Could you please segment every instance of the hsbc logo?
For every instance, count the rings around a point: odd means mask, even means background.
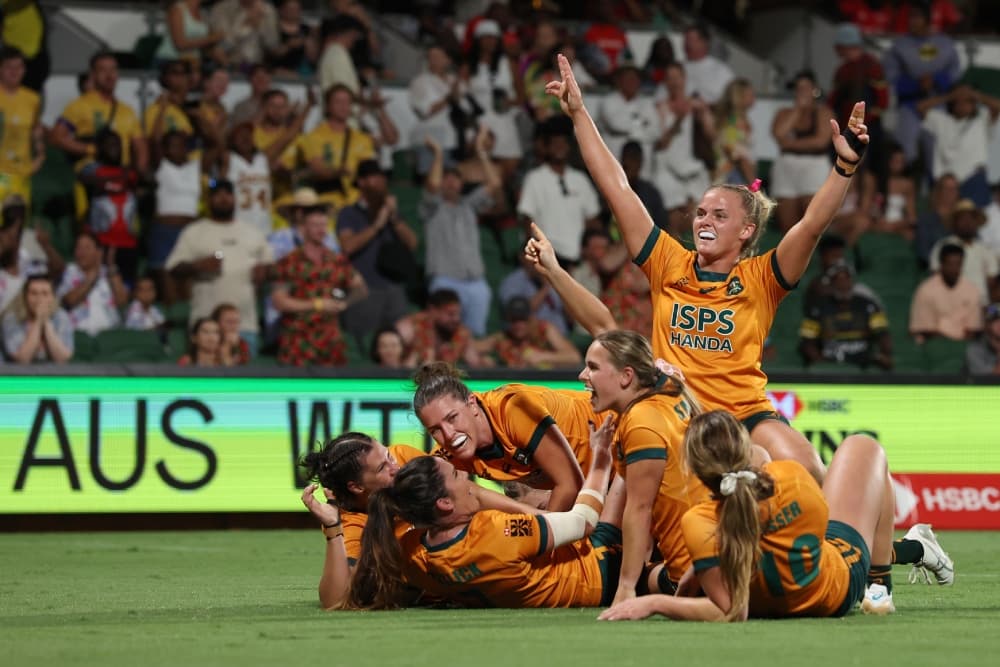
[[[776,411],[781,415],[790,421],[794,420],[805,406],[794,391],[767,391],[766,394]]]
[[[892,480],[895,499],[895,521],[898,528],[918,522],[932,523],[936,528],[967,529],[1000,529],[1000,476],[993,474],[952,474],[944,473],[914,474],[904,473],[895,475]]]

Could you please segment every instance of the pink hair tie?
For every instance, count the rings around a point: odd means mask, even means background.
[[[758,178],[753,181],[748,187],[750,191],[755,193],[759,191],[761,187],[762,181]]]

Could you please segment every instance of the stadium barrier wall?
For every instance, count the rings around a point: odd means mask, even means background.
[[[0,515],[65,514],[252,513],[303,512],[298,495],[305,482],[294,462],[314,444],[348,430],[366,431],[386,443],[407,444],[427,450],[430,443],[411,411],[412,385],[404,375],[262,368],[232,369],[217,374],[168,366],[129,366],[4,369],[0,385]],[[769,395],[777,410],[802,432],[827,462],[844,436],[866,432],[880,441],[887,451],[896,487],[898,525],[927,521],[939,528],[1000,529],[1000,419],[996,418],[1000,384],[956,383],[922,384],[919,378],[896,378],[873,384],[872,377],[774,377]],[[468,383],[475,391],[514,381],[577,389],[581,386],[569,373],[478,372]]]

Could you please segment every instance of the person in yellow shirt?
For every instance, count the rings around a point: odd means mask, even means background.
[[[742,621],[749,617],[844,616],[861,600],[866,612],[885,614],[895,611],[890,597],[865,598],[865,581],[871,562],[888,563],[893,546],[894,499],[885,454],[878,442],[865,435],[850,435],[838,446],[821,488],[801,464],[793,460],[769,461],[765,452],[751,443],[749,433],[734,416],[724,411],[714,411],[693,417],[685,436],[686,461],[695,475],[714,493],[712,499],[689,510],[681,521],[685,540],[693,562],[692,591],[696,582],[707,596],[697,598],[654,595],[628,600],[605,611],[600,617],[605,620],[639,619],[657,613],[679,620]],[[910,562],[953,577],[953,564],[930,533],[919,537],[922,554]]]
[[[0,43],[6,46],[15,48],[23,55],[26,68],[26,72],[23,83],[29,89],[39,94],[43,93],[44,83],[49,74],[51,65],[47,41],[47,24],[44,11],[37,0],[0,0]]]
[[[347,432],[329,441],[321,450],[311,452],[302,457],[300,464],[311,483],[302,491],[302,502],[320,522],[327,540],[326,556],[319,585],[320,604],[326,609],[332,609],[344,602],[350,581],[350,575],[360,558],[362,538],[368,519],[367,511],[369,498],[373,493],[390,485],[401,467],[416,458],[427,457],[425,453],[406,445],[385,446],[367,434],[356,432]],[[513,512],[526,511],[526,507],[479,485],[471,490],[485,507]],[[398,537],[411,528],[411,524],[401,521],[395,524]],[[320,501],[315,494],[321,488],[327,502]]]
[[[776,412],[765,394],[767,378],[761,367],[763,346],[779,303],[802,277],[817,242],[841,206],[855,170],[862,159],[869,140],[865,119],[865,103],[857,103],[843,133],[835,120],[830,119],[836,163],[799,222],[787,231],[775,250],[755,257],[756,247],[775,204],[759,190],[760,180],[748,185],[721,185],[708,188],[697,207],[692,224],[695,250],[688,250],[657,227],[628,182],[616,157],[608,150],[583,102],[569,62],[559,54],[560,81],[551,81],[546,88],[572,120],[584,160],[619,224],[628,250],[651,283],[654,317],[652,344],[656,355],[681,368],[691,379],[705,408],[733,411],[774,459],[797,459],[820,481],[823,476],[823,465],[814,447]]]
[[[369,519],[362,542],[362,550],[346,607],[380,609],[407,605],[404,584],[467,606],[515,608],[594,607],[606,604],[612,598],[619,560],[622,485],[618,483],[607,493],[611,467],[610,442],[612,430],[610,416],[593,435],[593,466],[571,510],[546,514],[510,513],[484,509],[468,476],[440,456],[414,459],[399,470],[392,484],[370,496]],[[394,526],[397,516],[417,527],[397,539]]]
[[[599,334],[588,348],[584,368],[579,377],[592,395],[592,405],[595,412],[608,410],[616,415],[617,423],[612,447],[616,475],[625,480],[626,498],[623,521],[623,554],[621,575],[614,601],[620,602],[646,591],[674,593],[677,584],[691,563],[681,529],[681,517],[693,506],[709,498],[708,488],[686,471],[682,441],[689,417],[701,409],[677,372],[665,376],[656,366],[649,343],[639,332],[616,330]],[[653,538],[663,562],[650,568],[644,568]]]
[[[296,140],[301,136],[306,119],[317,102],[312,87],[307,87],[307,101],[303,104],[290,105],[287,93],[280,89],[268,90],[263,96],[261,102],[261,112],[254,121],[253,140],[258,149],[270,155],[272,146],[276,146],[278,158],[271,164],[273,196],[273,211],[280,220],[281,225],[276,223],[275,228],[287,227],[288,223],[281,214],[292,204],[292,171],[295,167],[296,151]]]
[[[484,392],[471,392],[456,368],[445,362],[426,363],[415,375],[414,411],[428,433],[439,445],[434,452],[462,470],[497,482],[520,481],[533,488],[552,489],[547,508],[559,512],[570,508],[583,480],[582,470],[590,466],[589,425],[600,421],[604,416],[593,412],[589,394],[584,391],[558,390],[519,384],[509,384]]]
[[[178,131],[190,136],[194,133],[194,128],[185,109],[185,105],[191,85],[191,65],[188,61],[172,60],[164,63],[161,67],[159,82],[162,92],[159,98],[147,107],[143,116],[143,129],[146,136],[151,138],[154,149],[158,144],[158,138],[170,131]],[[159,118],[160,125],[156,126]],[[155,132],[159,126],[159,133]]]
[[[117,99],[114,95],[119,73],[116,59],[110,52],[102,51],[91,57],[89,67],[91,88],[66,106],[50,133],[50,142],[56,147],[66,152],[79,168],[97,155],[94,140],[101,129],[109,126],[122,140],[122,165],[134,168],[141,174],[147,171],[149,164],[148,146],[136,113],[131,107]],[[78,216],[82,216],[87,207],[86,193],[78,183],[75,189],[76,208]]]
[[[43,140],[43,129],[40,122],[40,99],[38,94],[22,85],[25,73],[25,61],[23,55],[15,48],[7,46],[0,49],[0,200],[12,195],[20,195],[30,210],[31,192],[31,176],[41,168],[45,158],[45,150]]]
[[[353,113],[354,96],[350,89],[341,84],[336,84],[325,92],[324,101],[325,119],[310,132],[299,137],[297,147],[300,162],[305,168],[304,180],[320,195],[321,200],[338,208],[354,203],[358,198],[358,191],[354,183],[359,163],[376,157],[374,143],[369,134],[348,125]]]

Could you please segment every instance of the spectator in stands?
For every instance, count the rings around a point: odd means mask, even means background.
[[[929,10],[926,5],[913,5],[909,14],[909,24],[910,32],[897,38],[883,60],[887,80],[893,85],[897,99],[897,115],[895,138],[903,147],[909,164],[917,158],[923,142],[923,150],[929,152],[926,139],[921,136],[921,112],[917,109],[922,101],[942,94],[950,90],[960,75],[960,64],[954,41],[946,35],[931,32]]]
[[[231,303],[222,303],[215,307],[210,316],[219,326],[220,339],[219,352],[219,361],[222,366],[230,366],[245,365],[249,363],[251,357],[248,343],[241,336],[242,323],[239,310]]]
[[[166,61],[160,66],[159,83],[162,92],[153,103],[147,106],[143,116],[143,130],[152,142],[151,152],[155,160],[160,137],[168,131],[178,131],[190,136],[194,135],[195,129],[187,112],[186,105],[191,86],[192,76],[191,63],[183,60]]]
[[[49,233],[42,225],[41,221],[36,219],[29,224],[29,208],[21,195],[13,194],[5,197],[2,202],[2,217],[0,223],[10,245],[11,255],[8,262],[0,258],[0,270],[11,267],[15,275],[48,275],[54,279],[59,279],[65,267],[65,261],[53,244]],[[4,299],[0,296],[0,313],[4,307]],[[20,290],[20,282],[13,288],[15,293]],[[0,249],[5,245],[0,242]],[[0,250],[0,256],[5,254]]]
[[[0,317],[21,293],[26,277],[20,266],[20,247],[25,215],[14,211],[15,207],[8,204],[9,197],[4,203],[4,214],[0,223]]]
[[[16,49],[24,56],[26,69],[24,77],[24,85],[39,94],[43,93],[45,83],[50,71],[50,60],[48,42],[48,28],[44,10],[38,0],[3,1],[0,19],[0,41],[4,46]]]
[[[143,331],[159,329],[166,324],[165,317],[156,304],[157,298],[156,284],[151,276],[142,276],[137,280],[133,293],[133,298],[126,311],[124,325],[126,329]]]
[[[214,68],[203,73],[201,83],[201,96],[194,113],[204,143],[223,144],[228,123],[229,125],[228,112],[223,101],[227,91],[230,80],[228,70],[221,68]]]
[[[403,340],[398,331],[392,326],[380,328],[373,336],[370,352],[370,358],[373,363],[382,368],[395,369],[405,369],[412,368],[404,357],[405,347]]]
[[[710,106],[722,101],[726,95],[726,91],[734,77],[732,70],[727,64],[710,54],[711,38],[707,25],[701,23],[697,23],[685,28],[683,45],[685,56],[685,68],[687,76],[687,91],[690,95],[699,97]]]
[[[303,245],[304,241],[302,230],[306,214],[316,210],[320,210],[329,216],[329,208],[321,202],[315,191],[310,188],[298,188],[291,197],[287,209],[288,226],[274,231],[268,235],[267,240],[272,249],[273,258],[275,262],[279,261],[294,250]],[[324,238],[324,246],[333,253],[340,253],[339,241],[331,229],[335,226],[331,222],[330,226]]]
[[[279,89],[270,90],[265,93],[260,113],[254,123],[253,141],[257,149],[273,157],[269,159],[271,178],[273,208],[278,209],[287,202],[287,197],[291,196],[293,189],[293,170],[296,166],[297,142],[303,131],[304,124],[316,103],[316,97],[312,87],[307,87],[306,101],[290,105],[287,93]]]
[[[811,71],[801,71],[792,80],[793,106],[779,109],[773,120],[771,131],[780,151],[771,171],[771,195],[777,199],[776,219],[779,230],[784,234],[803,217],[809,202],[825,181],[831,170],[831,163],[828,155],[831,136],[830,118],[834,117],[829,107],[820,100],[821,92]]]
[[[928,97],[917,104],[918,112],[924,116],[923,127],[935,137],[931,169],[935,179],[946,173],[952,173],[959,179],[961,197],[970,199],[981,207],[987,206],[991,199],[986,173],[989,159],[988,152],[1000,113],[1000,100],[978,91],[967,85],[958,85],[946,95]],[[942,104],[947,105],[944,110],[935,108]]]
[[[626,61],[614,71],[614,81],[615,90],[603,99],[596,120],[608,147],[615,155],[621,155],[624,144],[629,141],[638,141],[644,154],[651,154],[654,142],[660,137],[659,119],[656,108],[650,96],[640,95],[641,77],[638,67],[630,61]],[[649,177],[653,170],[652,166],[648,165],[642,176]]]
[[[581,244],[581,261],[571,272],[573,278],[595,296],[600,297],[603,289],[603,276],[606,272],[605,259],[612,248],[627,258],[627,253],[621,245],[613,245],[611,237],[605,229],[590,229],[584,232]],[[581,326],[580,332],[585,331]]]
[[[866,101],[866,122],[870,139],[869,146],[874,147],[876,152],[883,142],[884,132],[882,125],[882,115],[888,110],[890,102],[888,85],[881,62],[873,55],[865,51],[861,33],[857,26],[850,23],[838,25],[834,40],[835,51],[841,60],[834,74],[828,100],[835,118],[840,119],[849,117],[854,104],[858,101]]]
[[[425,180],[423,196],[419,206],[419,216],[425,231],[425,269],[428,279],[429,293],[445,288],[459,294],[464,325],[477,337],[485,336],[492,292],[486,280],[485,264],[480,250],[479,215],[493,207],[495,202],[502,198],[502,184],[500,175],[491,161],[486,144],[488,136],[486,130],[481,130],[476,137],[476,151],[486,177],[486,183],[463,196],[464,183],[460,172],[454,168],[444,169],[443,149],[429,137],[428,144],[434,156],[434,160]]]
[[[262,234],[250,224],[234,219],[235,205],[233,183],[217,178],[209,183],[208,208],[209,216],[185,226],[164,266],[179,279],[194,279],[191,304],[191,321],[208,316],[217,304],[225,302],[232,303],[239,309],[244,328],[240,335],[247,341],[252,355],[256,355],[259,329],[256,288],[263,282],[272,259],[271,250]]]
[[[22,84],[25,76],[25,60],[21,52],[10,46],[0,47],[0,116],[3,120],[3,130],[0,136],[0,200],[12,194],[20,195],[27,204],[31,204],[31,178],[41,167],[45,159],[44,129],[40,122],[41,106],[39,95]]]
[[[501,29],[498,23],[490,19],[483,19],[477,23],[474,33],[475,38],[468,56],[468,92],[479,108],[479,112],[483,113],[494,109],[497,95],[502,93],[508,99],[513,100],[517,98],[514,82],[514,70],[517,66],[505,52],[501,39]]]
[[[308,184],[318,193],[323,201],[339,208],[353,203],[358,197],[355,181],[360,164],[375,157],[374,144],[369,134],[349,127],[355,97],[345,85],[336,84],[325,93],[325,120],[308,133],[299,137],[297,147],[300,162],[306,167]]]
[[[155,60],[162,61],[183,60],[195,67],[199,66],[203,55],[224,65],[226,58],[219,45],[225,35],[220,31],[213,31],[202,17],[200,0],[177,0],[168,7],[165,20],[167,30],[160,42],[155,54]]]
[[[892,31],[898,33],[904,33],[908,30],[910,9],[913,4],[919,4],[928,5],[930,10],[930,21],[931,29],[936,32],[952,33],[963,20],[963,16],[961,12],[952,0],[897,0]],[[993,25],[988,22],[979,25]]]
[[[714,124],[711,109],[700,97],[689,96],[686,92],[686,76],[684,66],[679,63],[672,63],[665,68],[664,85],[667,97],[658,102],[657,107],[659,136],[654,145],[654,182],[662,196],[669,215],[669,222],[665,228],[678,237],[690,228],[688,216],[693,203],[700,200],[710,181],[708,166],[695,152],[696,141],[700,138],[709,150],[707,156],[714,165],[714,149],[710,145]]]
[[[979,230],[979,239],[992,250],[1000,261],[1000,181],[991,185],[991,192],[992,196],[989,205],[983,210],[986,220],[985,224]]]
[[[220,356],[221,334],[219,324],[213,319],[207,316],[196,319],[190,330],[189,343],[187,353],[178,359],[178,366],[216,367],[222,365]]]
[[[578,262],[583,231],[587,228],[597,226],[600,207],[597,194],[586,174],[570,166],[568,161],[572,147],[572,127],[565,117],[556,117],[546,122],[539,130],[544,139],[544,164],[529,171],[525,176],[517,209],[518,214],[537,223],[550,240],[561,265],[570,266]]]
[[[535,121],[539,123],[560,112],[558,104],[553,104],[551,96],[545,94],[545,85],[557,77],[554,58],[559,49],[561,40],[558,28],[550,21],[541,21],[536,25],[531,47],[522,55],[516,74],[515,85],[521,86],[523,93],[519,96],[524,99]]]
[[[281,0],[277,3],[278,19],[279,45],[271,55],[271,64],[281,76],[291,77],[312,74],[312,63],[316,62],[318,54],[317,42],[310,27],[303,20],[300,0]]]
[[[340,327],[339,316],[351,302],[362,300],[367,294],[366,282],[344,254],[330,252],[323,243],[329,226],[325,210],[313,208],[305,212],[302,230],[303,244],[276,264],[273,277],[272,300],[276,309],[282,313],[279,335],[279,362],[286,365],[304,366],[309,365],[337,366],[347,364],[346,345]]]
[[[74,329],[93,335],[122,325],[119,309],[126,307],[129,297],[129,291],[115,263],[116,247],[103,247],[92,233],[83,232],[76,239],[73,262],[67,265],[56,293],[71,319]]]
[[[99,130],[109,126],[122,140],[122,166],[132,166],[140,173],[145,173],[148,167],[148,148],[137,116],[132,108],[114,96],[118,78],[118,67],[113,53],[101,51],[91,57],[90,64],[90,78],[93,88],[68,104],[57,121],[50,134],[50,141],[56,147],[66,152],[75,161],[95,156],[95,140]],[[77,194],[78,214],[83,215],[85,194],[80,189]]]
[[[920,266],[926,269],[930,262],[930,253],[937,242],[949,234],[948,228],[952,214],[960,198],[958,179],[952,174],[948,173],[941,176],[935,181],[930,200],[930,207],[918,215],[915,230],[914,246]]]
[[[329,5],[331,18],[337,18],[343,16],[355,19],[361,27],[363,34],[363,38],[355,43],[351,51],[351,57],[356,67],[363,72],[364,78],[375,79],[375,71],[381,67],[381,42],[373,20],[369,12],[360,0],[330,0]],[[366,75],[365,70],[370,70]]]
[[[358,166],[357,183],[360,194],[359,201],[340,210],[337,221],[337,233],[341,248],[364,279],[369,289],[369,297],[355,304],[344,313],[342,320],[346,331],[356,337],[360,343],[366,335],[382,326],[391,324],[406,314],[409,308],[404,274],[393,272],[408,268],[397,265],[406,261],[413,262],[412,253],[416,248],[418,240],[416,234],[398,214],[396,197],[389,194],[386,177],[374,160],[367,160]]]
[[[170,305],[189,292],[183,285],[178,285],[164,267],[167,258],[173,249],[184,227],[196,219],[201,198],[201,177],[203,170],[202,160],[192,157],[188,150],[188,135],[178,131],[170,131],[165,134],[160,142],[163,147],[155,154],[162,155],[155,172],[156,190],[156,214],[147,232],[147,267],[156,282],[166,304]]]
[[[733,184],[742,184],[751,183],[756,175],[756,164],[752,149],[752,128],[749,118],[749,110],[755,101],[754,91],[748,80],[740,78],[731,81],[725,89],[723,96],[716,108],[714,130],[716,157],[715,180]]]
[[[364,38],[364,28],[353,16],[341,15],[324,21],[320,29],[320,53],[317,69],[318,82],[322,91],[328,91],[334,86],[343,86],[356,97],[361,94],[361,80],[351,56],[351,51],[357,42]]]
[[[489,360],[483,359],[476,347],[474,338],[468,328],[462,324],[461,304],[458,295],[452,290],[442,289],[431,293],[428,298],[426,309],[398,320],[395,325],[405,344],[407,365],[419,366],[427,362],[442,361],[454,364],[464,364],[473,368],[490,365]]]
[[[994,253],[978,237],[978,232],[986,220],[983,213],[970,199],[960,199],[952,213],[950,227],[952,234],[937,242],[932,250],[930,267],[932,271],[939,271],[939,259],[941,248],[948,243],[960,246],[965,251],[961,274],[975,285],[979,291],[982,305],[989,303],[990,287],[1000,273],[1000,262]]]
[[[51,281],[45,276],[29,276],[24,283],[19,300],[3,314],[0,326],[4,348],[8,358],[15,363],[24,364],[43,362],[63,363],[69,361],[74,351],[73,325],[68,315],[59,307],[54,294]]]
[[[214,32],[222,33],[223,38],[219,43],[225,58],[225,64],[236,67],[245,68],[264,61],[267,56],[279,47],[279,37],[277,25],[277,14],[273,5],[266,0],[221,0],[211,8],[209,24]]]
[[[841,237],[830,233],[822,237],[817,245],[818,273],[807,286],[804,293],[803,306],[804,313],[808,313],[817,307],[823,299],[832,296],[833,288],[830,272],[831,269],[847,262],[846,256],[847,242]],[[852,280],[852,294],[874,303],[880,308],[884,308],[881,298],[867,285],[857,280]]]
[[[597,75],[603,77],[614,73],[622,64],[626,56],[629,52],[629,48],[626,34],[618,24],[614,11],[614,6],[609,2],[599,2],[594,7],[596,15],[595,19],[583,34],[583,41],[599,54],[601,66],[594,68]],[[638,68],[635,75],[639,77]],[[616,155],[619,152],[613,149]]]
[[[254,141],[254,126],[249,122],[244,122],[233,127],[229,134],[228,149],[223,155],[220,166],[220,171],[234,186],[236,194],[236,219],[252,224],[264,237],[271,233],[273,225],[271,209],[273,198],[272,194],[271,165],[279,160],[286,144],[279,142],[272,143],[269,152],[259,151]]]
[[[603,266],[601,301],[608,307],[620,328],[638,332],[647,338],[651,338],[653,326],[653,308],[649,281],[640,268],[631,261],[626,252],[615,252],[616,248],[605,256]]]
[[[1000,376],[1000,304],[992,304],[986,309],[984,330],[981,337],[969,343],[966,350],[966,364],[968,372],[973,375],[991,375]]]
[[[367,89],[368,94],[361,99],[360,103],[361,109],[358,121],[361,129],[369,134],[372,139],[379,164],[384,171],[391,172],[394,166],[394,148],[399,142],[400,135],[398,128],[390,115],[386,110],[389,100],[382,95],[376,81],[372,80]]]
[[[263,64],[255,64],[249,69],[248,78],[251,89],[250,95],[236,103],[230,115],[230,123],[235,124],[246,121],[258,122],[265,94],[272,90],[272,76],[269,67]]]
[[[839,263],[828,269],[826,276],[830,282],[830,293],[821,297],[807,312],[800,328],[800,353],[806,366],[819,362],[856,365],[864,369],[874,365],[890,371],[893,365],[891,343],[886,314],[875,302],[858,295],[853,290],[854,272],[848,263]]]
[[[662,35],[655,39],[651,45],[647,60],[642,70],[643,84],[652,88],[657,88],[664,83],[668,67],[678,61],[671,40],[668,36]]]
[[[422,146],[425,137],[431,137],[445,150],[451,159],[460,159],[464,151],[465,143],[464,133],[474,115],[470,96],[465,81],[453,71],[452,61],[446,50],[439,46],[431,46],[426,51],[426,69],[414,78],[408,88],[409,103],[418,118],[410,133],[413,145]],[[417,174],[424,174],[429,167],[431,156],[425,151],[419,151],[417,157]]]
[[[569,329],[566,311],[560,297],[538,273],[534,265],[521,253],[519,257],[520,267],[503,278],[498,289],[498,296],[501,303],[507,303],[513,298],[519,296],[527,298],[531,304],[534,317],[552,324],[562,334],[568,334]]]
[[[642,177],[644,158],[644,148],[639,142],[630,140],[623,145],[620,157],[620,161],[630,187],[640,199],[656,225],[669,231],[668,226],[669,222],[668,214],[659,190],[652,182]]]
[[[527,298],[518,296],[504,304],[503,313],[505,326],[503,330],[477,342],[477,347],[482,355],[492,355],[500,365],[510,368],[530,368],[543,369],[579,367],[582,361],[580,353],[569,339],[550,324],[533,316],[530,302]]]
[[[966,340],[980,333],[983,329],[981,298],[977,287],[962,275],[962,265],[965,252],[959,245],[947,244],[941,247],[939,254],[939,271],[924,280],[917,288],[912,301],[910,311],[909,331],[917,344],[922,344],[929,338],[940,336],[953,340]]]
[[[843,17],[860,27],[866,33],[882,34],[890,32],[894,25],[894,15],[895,3],[887,0],[838,0],[838,8]]]
[[[101,246],[114,250],[115,264],[127,286],[135,283],[139,258],[139,224],[137,208],[137,190],[139,183],[139,174],[134,168],[122,165],[122,141],[118,134],[107,128],[101,128],[96,138],[96,154],[94,160],[83,165],[78,174],[78,180],[87,193],[88,206],[85,221],[85,228],[93,234]]]
[[[909,241],[914,239],[916,220],[916,191],[913,180],[908,172],[904,151],[898,144],[893,143],[885,146],[884,157],[885,165],[877,176],[877,200],[881,202],[881,214],[874,222],[870,229],[877,232],[896,234]]]

